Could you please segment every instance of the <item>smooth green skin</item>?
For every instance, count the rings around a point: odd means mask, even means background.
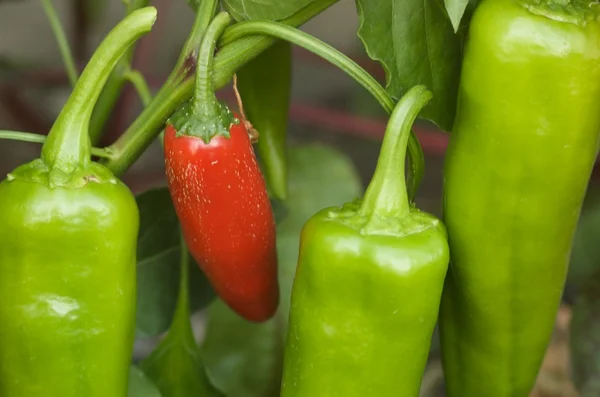
[[[458,111],[447,154],[444,173],[444,216],[449,235],[451,267],[446,283],[440,313],[441,341],[448,397],[527,397],[533,387],[550,339],[566,276],[572,241],[588,182],[597,153],[600,127],[600,22],[589,20],[586,27],[533,14],[513,0],[484,0],[477,9],[471,23],[460,86]],[[557,18],[560,14],[547,12]]]
[[[437,320],[438,310],[449,259],[445,229],[441,222],[430,215],[413,210],[397,231],[365,233],[361,226],[368,220],[358,218],[362,223],[355,223],[344,215],[345,210],[331,208],[323,210],[312,217],[303,228],[298,266],[293,288],[289,326],[285,354],[282,397],[363,397],[367,396],[388,397],[418,397],[422,377],[428,357],[432,334]]]
[[[281,40],[238,71],[238,87],[248,119],[259,133],[258,144],[258,150],[264,169],[267,182],[273,196],[278,199],[283,200],[287,197],[288,189],[288,167],[286,142],[291,93],[292,67],[292,48],[290,43]]]
[[[428,356],[449,260],[449,250],[445,228],[441,221],[409,204],[405,175],[406,152],[413,122],[432,97],[432,93],[425,86],[417,85],[409,90],[396,104],[388,122],[375,173],[362,199],[341,207],[322,210],[308,221],[302,231],[299,260],[293,287],[283,372],[281,397],[336,397],[340,396],[417,397]]]
[[[136,287],[136,246],[139,216],[135,200],[128,188],[101,166],[95,165],[82,173],[82,178],[93,176],[99,181],[89,181],[82,186],[48,188],[42,171],[33,177],[25,164],[0,184],[0,303],[0,397],[46,397],[50,396],[73,397],[123,397],[127,395],[128,374],[134,338]]]

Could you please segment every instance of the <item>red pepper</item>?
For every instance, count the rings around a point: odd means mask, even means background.
[[[247,128],[225,105],[217,101],[212,84],[213,55],[217,38],[232,20],[227,13],[220,13],[209,26],[199,50],[196,80],[197,84],[194,98],[179,109],[168,121],[164,139],[165,163],[169,188],[188,249],[207,276],[220,298],[245,319],[257,322],[265,321],[275,314],[280,300],[277,275],[276,230],[274,217],[265,182],[254,153]]]
[[[178,137],[172,124],[167,127],[164,139],[168,184],[189,250],[206,274],[220,297],[242,316],[251,321],[263,321],[273,316],[278,304],[277,265],[275,238],[275,223],[264,179],[256,160],[248,133],[243,123],[231,125],[229,138],[219,135],[212,138],[208,144],[198,137],[183,135]]]

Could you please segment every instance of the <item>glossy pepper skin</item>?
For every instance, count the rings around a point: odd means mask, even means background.
[[[16,169],[0,186],[0,240],[0,298],[3,303],[0,308],[0,395],[4,397],[81,396],[126,396],[128,373],[133,343],[135,314],[135,273],[138,212],[133,196],[125,186],[100,166],[86,169],[81,174],[82,187],[63,186],[51,187],[45,179],[47,172],[40,162],[40,170],[31,176],[31,169]],[[97,180],[87,183],[83,180],[91,177]]]
[[[211,81],[212,59],[217,38],[232,19],[227,13],[220,13],[208,28],[199,52],[198,82],[195,97],[175,113],[168,122],[164,138],[165,165],[169,189],[181,226],[185,241],[193,257],[205,273],[221,299],[243,318],[256,322],[266,321],[274,315],[279,303],[279,289],[277,275],[276,234],[274,216],[264,181],[245,125],[229,111],[227,107],[216,100]]]
[[[0,357],[0,397],[89,397],[126,397],[135,323],[136,273],[136,247],[139,224],[138,208],[131,192],[105,167],[91,161],[88,125],[94,105],[111,69],[129,46],[143,34],[149,31],[156,17],[156,9],[149,7],[134,12],[113,29],[94,54],[51,130],[43,147],[41,158],[16,168],[0,185]]]
[[[275,44],[245,66],[238,73],[238,87],[247,117],[259,134],[257,146],[259,155],[264,166],[266,180],[273,196],[278,199],[285,200],[288,192],[288,167],[286,147],[286,141],[291,93],[292,65],[292,48],[289,42],[282,41]]]
[[[363,200],[346,204],[340,208],[326,208],[315,215],[303,226],[299,258],[293,287],[281,397],[325,397],[344,396],[413,397],[418,396],[431,342],[449,259],[445,228],[440,220],[409,205],[404,178],[404,159],[411,126],[418,113],[432,96],[423,86],[416,86],[403,97],[392,114],[375,174]]]
[[[572,241],[588,182],[598,150],[600,122],[600,24],[597,6],[585,1],[570,1],[566,7],[550,0],[538,5],[526,0],[483,0],[473,15],[465,51],[457,115],[448,150],[444,173],[444,216],[449,235],[451,266],[444,292],[440,314],[441,340],[448,397],[527,397],[533,387],[551,335],[565,280]]]

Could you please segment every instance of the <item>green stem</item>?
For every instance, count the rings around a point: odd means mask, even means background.
[[[151,91],[143,75],[139,71],[135,70],[129,70],[123,77],[132,84],[136,90],[144,107],[148,106],[152,99]]]
[[[392,216],[399,218],[405,216],[410,210],[410,206],[405,177],[405,165],[407,146],[411,128],[419,113],[432,97],[432,93],[424,86],[414,86],[400,100],[391,114],[387,127],[375,173],[364,196],[360,211],[363,216],[383,218]]]
[[[126,81],[124,76],[131,68],[135,46],[132,45],[125,53],[114,68],[99,97],[94,109],[90,123],[89,133],[92,144],[94,145],[98,143],[102,137],[107,120],[109,119],[116,104],[120,96]],[[133,0],[127,2],[127,15],[138,9],[145,7],[149,4],[149,0]]]
[[[156,19],[156,9],[152,6],[133,12],[112,29],[97,49],[84,70],[73,91],[54,124],[42,149],[42,158],[50,167],[68,174],[80,167],[86,167],[91,160],[91,144],[88,127],[94,107],[104,85],[116,63],[126,50],[132,44],[141,36],[150,30]]]
[[[250,21],[236,24],[229,29],[223,36],[221,41],[225,45],[242,37],[253,35],[268,35],[291,42],[310,51],[328,61],[342,70],[368,90],[389,114],[394,108],[394,101],[383,87],[368,73],[348,57],[331,46],[295,28],[277,22],[261,21]],[[409,198],[413,200],[423,177],[424,167],[424,155],[420,144],[414,133],[411,132],[408,150],[411,162],[411,184],[409,190]]]
[[[364,87],[373,95],[386,111],[391,112],[394,107],[394,101],[376,79],[348,57],[331,46],[300,30],[277,22],[263,21],[251,21],[239,23],[231,27],[223,38],[220,44],[226,45],[243,37],[257,34],[268,35],[287,41],[306,49],[328,61],[342,70]]]
[[[114,156],[111,160],[102,162],[116,175],[122,174],[133,164],[150,145],[161,131],[167,118],[173,114],[180,105],[192,97],[194,90],[194,79],[188,78],[178,85],[164,85],[158,92],[151,103],[118,139],[112,147]],[[223,88],[231,81],[233,75],[236,71],[275,43],[276,39],[266,36],[252,36],[243,38],[220,48],[214,59],[213,87],[217,90]],[[280,22],[294,26],[300,26],[333,5],[340,0],[322,0],[313,2],[292,16]],[[225,36],[230,27],[222,34]]]
[[[197,64],[195,94],[193,101],[193,105],[194,109],[201,118],[209,120],[216,119],[220,119],[222,111],[219,101],[217,100],[212,80],[214,57],[214,53],[218,39],[225,29],[231,24],[232,18],[228,13],[222,12],[217,15],[211,23],[208,28],[199,50]],[[224,126],[228,131],[230,125]]]
[[[67,38],[61,23],[51,0],[41,0],[41,2],[56,38],[58,43],[59,47],[71,85],[75,86],[78,78],[74,60]]]
[[[198,56],[198,52],[208,27],[216,13],[219,4],[219,0],[202,0],[196,12],[196,18],[191,31],[183,47],[179,57],[173,70],[166,82],[167,85],[178,83],[187,76],[189,71],[194,65]]]
[[[177,331],[189,333],[192,333],[190,321],[189,287],[189,267],[190,257],[182,233],[180,233],[180,276],[178,297],[177,301],[176,308],[170,330],[171,334]]]
[[[17,141],[33,143],[39,143],[43,144],[46,140],[46,136],[39,134],[16,131],[0,130],[0,139]],[[107,159],[111,159],[112,155],[109,148],[92,148],[90,153],[94,156]]]

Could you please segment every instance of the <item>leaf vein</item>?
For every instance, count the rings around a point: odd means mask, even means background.
[[[142,268],[154,261],[158,258],[165,256],[167,256],[173,253],[174,250],[179,251],[180,247],[179,245],[170,248],[154,255],[147,257],[139,261],[138,260],[137,266],[138,268]]]

